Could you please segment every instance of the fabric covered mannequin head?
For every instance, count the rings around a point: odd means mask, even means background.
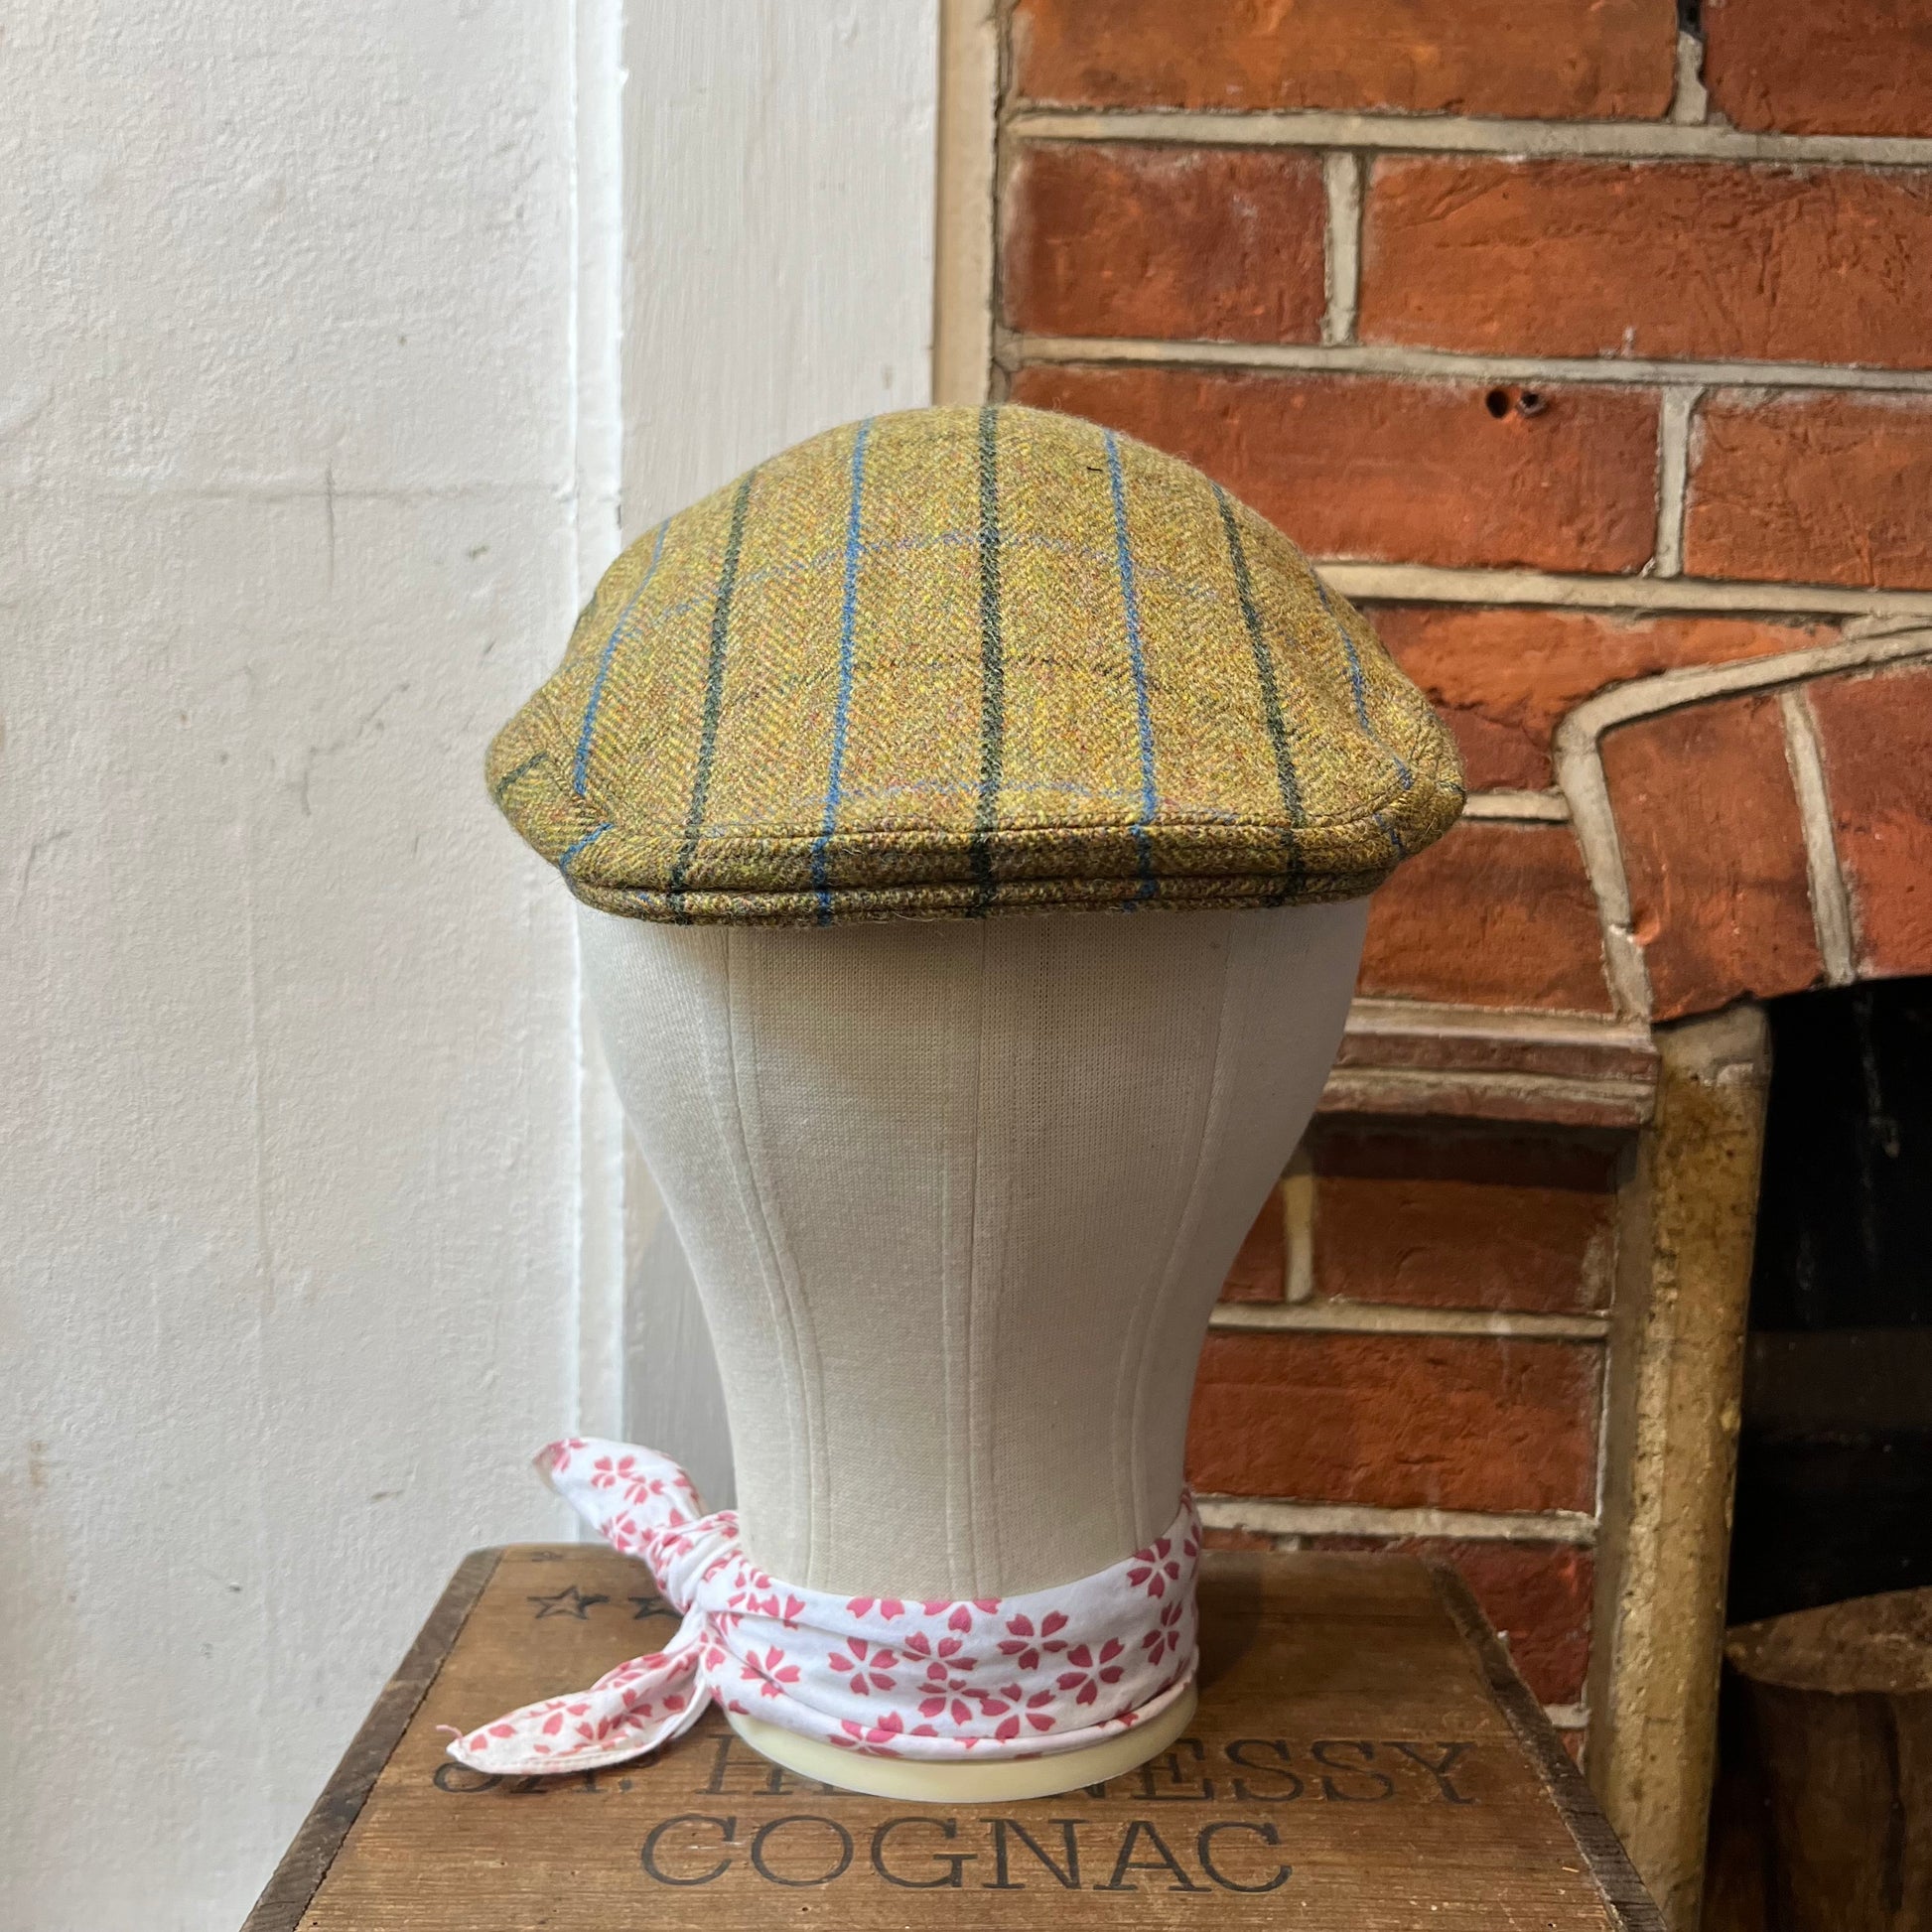
[[[633,1128],[689,1255],[721,1360],[748,1551],[771,1575],[851,1595],[980,1598],[1033,1590],[1101,1569],[1148,1543],[1174,1518],[1192,1374],[1207,1317],[1235,1251],[1311,1115],[1338,1041],[1361,945],[1359,902],[1167,918],[1078,915],[792,929],[668,927],[582,911],[582,953],[605,1046]]]
[[[491,749],[496,799],[578,895],[585,973],[625,1108],[692,1261],[725,1378],[742,1507],[710,1561],[753,1605],[807,1606],[771,1624],[792,1640],[749,1652],[729,1601],[692,1602],[684,1677],[732,1707],[727,1662],[784,1650],[794,1673],[731,1719],[773,1756],[861,1788],[956,1798],[1070,1788],[1161,1748],[1190,1708],[1192,1543],[1180,1469],[1189,1391],[1207,1315],[1236,1247],[1311,1115],[1338,1040],[1363,934],[1363,894],[1454,819],[1461,791],[1449,740],[1351,608],[1326,592],[1284,538],[1188,467],[1074,419],[995,408],[883,417],[803,444],[657,530],[613,566],[554,675]],[[650,1499],[618,1446],[561,1446],[550,1467],[612,1539],[663,1566],[690,1558],[684,1508]],[[1162,1668],[1050,1674],[995,1684],[977,1653],[1033,1658],[1030,1631],[1060,1590],[1104,1654],[1131,1629]],[[642,1660],[578,1726],[556,1768],[611,1761],[668,1733],[659,1660]],[[556,1702],[456,1747],[489,1768],[526,1764]],[[912,1603],[958,1633],[980,1676],[925,1660]],[[854,1719],[851,1635],[892,1658]],[[1142,1632],[1125,1603],[1167,1565],[1175,1590]],[[623,1483],[678,1522],[614,1516]]]

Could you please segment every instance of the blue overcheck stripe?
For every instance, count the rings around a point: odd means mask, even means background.
[[[632,611],[650,583],[661,555],[668,524],[667,519],[658,526],[646,573],[619,616],[605,646],[589,698],[574,759],[572,785],[575,795],[582,797],[585,791],[588,763],[596,722],[614,655]]]
[[[1128,532],[1123,472],[1116,435],[1108,430],[1104,434],[1112,499],[1118,565],[1136,700],[1141,779],[1141,817],[1132,829],[1140,858],[1142,899],[1154,897],[1158,887],[1147,829],[1157,806],[1154,746],[1137,584]]]
[[[857,592],[860,566],[864,466],[873,419],[869,417],[859,424],[851,459],[851,488],[845,548],[838,683],[825,806],[821,830],[812,850],[811,874],[818,900],[818,923],[831,922],[832,906],[827,864],[829,842],[835,830],[842,797],[843,770],[854,670]]]

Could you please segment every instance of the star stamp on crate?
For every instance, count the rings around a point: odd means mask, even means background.
[[[563,1693],[673,1635],[677,1620],[641,1566],[604,1549],[576,1545],[482,1551],[466,1560],[250,1915],[243,1932],[631,1932],[632,1927],[760,1932],[777,1922],[989,1929],[1039,1927],[1306,1926],[1331,1932],[1662,1932],[1663,1923],[1562,1745],[1454,1573],[1402,1556],[1208,1552],[1201,1573],[1200,1706],[1175,1745],[1123,1777],[1052,1798],[984,1806],[924,1805],[851,1794],[780,1769],[748,1747],[714,1707],[688,1734],[627,1765],[550,1778],[486,1776],[445,1756],[449,1732],[521,1701]]]

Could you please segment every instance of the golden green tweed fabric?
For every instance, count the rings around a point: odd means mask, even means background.
[[[1190,466],[1083,420],[1017,407],[920,410],[869,419],[794,447],[661,525],[615,561],[576,625],[561,665],[493,742],[486,771],[497,804],[583,900],[614,913],[668,920],[790,923],[1136,906],[1232,907],[1360,896],[1453,823],[1463,799],[1452,741],[1353,609],[1321,585],[1290,541]]]

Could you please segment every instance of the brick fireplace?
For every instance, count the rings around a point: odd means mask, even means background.
[[[1881,1],[1558,0],[1534,10],[1487,0],[955,1],[945,15],[937,369],[942,400],[1007,397],[1103,421],[1195,461],[1304,544],[1454,725],[1472,790],[1466,820],[1377,896],[1354,1020],[1318,1119],[1231,1275],[1200,1369],[1190,1453],[1216,1536],[1248,1545],[1420,1548],[1460,1566],[1580,1756],[1677,1926],[1695,1923],[1767,1049],[1760,1002],[1808,988],[1932,971],[1932,27]]]

